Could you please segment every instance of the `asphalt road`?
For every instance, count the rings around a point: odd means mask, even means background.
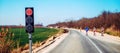
[[[109,43],[98,40],[91,38],[88,36],[81,34],[82,33],[75,30],[70,30],[70,32],[68,36],[56,47],[52,50],[51,49],[50,53],[120,53],[120,45]]]

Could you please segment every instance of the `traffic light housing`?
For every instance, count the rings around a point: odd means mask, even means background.
[[[27,33],[33,33],[34,31],[34,9],[31,7],[26,7],[25,10],[25,22],[26,20],[25,26],[26,24],[25,28]]]

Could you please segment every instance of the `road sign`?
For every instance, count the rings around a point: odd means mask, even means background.
[[[89,28],[87,26],[85,29],[87,33],[89,29]]]
[[[33,33],[34,31],[34,9],[32,7],[29,7],[25,8],[25,14],[26,24],[25,22],[26,27],[24,28],[26,28],[26,32],[29,33]]]

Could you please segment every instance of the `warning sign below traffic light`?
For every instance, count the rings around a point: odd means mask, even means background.
[[[32,7],[28,7],[26,8],[25,9],[25,19],[26,23],[24,24],[27,26],[25,26],[27,34],[28,33],[33,33],[34,31],[34,9]]]

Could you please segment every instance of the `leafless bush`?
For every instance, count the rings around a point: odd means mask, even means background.
[[[5,28],[1,28],[0,35],[0,53],[11,53],[11,51],[14,47],[14,40],[13,42],[12,38],[14,34],[9,32],[8,28],[7,27],[5,31]]]

